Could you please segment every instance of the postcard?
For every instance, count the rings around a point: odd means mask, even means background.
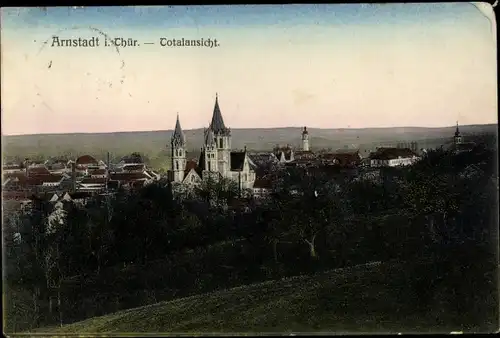
[[[326,4],[3,8],[1,37],[3,266],[4,330],[7,335],[188,335],[430,333],[496,332],[498,328],[498,123],[496,22],[492,6],[486,3],[397,3],[393,4]]]

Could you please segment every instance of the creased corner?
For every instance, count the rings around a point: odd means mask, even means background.
[[[495,44],[497,40],[496,31],[496,21],[495,14],[493,10],[493,6],[491,4],[484,2],[470,2],[490,23],[490,28],[495,42]],[[497,2],[498,1],[495,1],[494,6],[496,6]]]

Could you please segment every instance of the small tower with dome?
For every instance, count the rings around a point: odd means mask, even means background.
[[[304,126],[302,133],[302,150],[305,151],[309,151],[309,133],[308,135],[307,127]]]

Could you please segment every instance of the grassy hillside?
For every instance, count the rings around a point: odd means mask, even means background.
[[[161,165],[168,156],[167,145],[173,130],[163,131],[129,132],[107,133],[53,134],[10,136],[2,136],[4,154],[21,157],[38,155],[51,156],[90,154],[104,159],[108,151],[114,156],[122,156],[136,151],[144,154]],[[394,143],[402,141],[419,141],[422,147],[433,147],[449,141],[454,132],[454,127],[440,128],[425,128],[404,127],[400,128],[352,129],[309,129],[312,149],[330,148],[335,149],[347,147],[359,147],[363,149],[369,149],[377,145]],[[246,145],[248,149],[257,150],[269,150],[277,144],[288,144],[299,147],[301,143],[301,128],[274,128],[272,129],[233,129],[232,145],[234,149],[242,149]],[[199,151],[203,143],[203,129],[185,130],[188,143],[188,151]],[[477,125],[461,127],[461,131],[466,135],[486,132],[495,134],[498,126],[493,125]]]
[[[483,305],[470,310],[475,312],[476,316],[456,310],[456,299],[446,283],[435,288],[429,308],[418,310],[414,293],[417,275],[408,273],[408,264],[387,263],[340,269],[311,276],[302,276],[267,282],[184,298],[119,312],[60,327],[42,329],[34,332],[55,334],[74,333],[129,333],[138,332],[187,333],[191,334],[213,332],[221,333],[238,332],[337,332],[443,332],[475,330],[491,330],[497,323],[488,323],[488,318],[493,318],[492,312],[484,313],[485,308],[494,308],[495,304]],[[422,264],[421,271],[433,270],[432,264]],[[481,327],[471,323],[472,318],[481,323]]]

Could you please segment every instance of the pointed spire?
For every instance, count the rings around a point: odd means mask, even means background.
[[[208,146],[214,146],[216,144],[215,141],[214,133],[210,128],[205,134],[205,145]]]
[[[180,146],[184,146],[185,144],[185,136],[181,127],[180,122],[179,115],[177,112],[177,116],[176,123],[174,131],[172,135],[172,145]]]
[[[307,128],[308,127],[304,126],[302,134],[304,135],[308,134]]]
[[[225,126],[220,109],[218,101],[218,93],[216,93],[216,98],[214,107],[213,114],[209,129],[210,129],[216,134],[220,134],[225,136],[229,134],[229,130]]]
[[[458,121],[456,123],[456,128],[455,135],[457,138],[460,134],[459,128]]]

